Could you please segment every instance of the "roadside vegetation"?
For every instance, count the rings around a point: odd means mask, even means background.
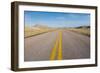
[[[75,32],[88,36],[90,36],[90,26],[82,26],[80,27],[72,28],[68,29],[70,30],[74,32]]]
[[[24,36],[25,38],[37,35],[48,32],[53,31],[55,29],[51,29],[51,28],[38,25],[37,25],[33,27],[31,27],[25,26],[24,29]]]

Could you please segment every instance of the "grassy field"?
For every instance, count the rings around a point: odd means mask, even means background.
[[[28,37],[37,35],[48,32],[53,31],[53,29],[43,28],[31,27],[32,28],[28,27],[23,28],[25,29],[24,32],[24,37],[27,38]]]
[[[88,36],[90,36],[90,28],[70,28],[72,29],[68,29],[70,30],[74,32],[75,32]]]

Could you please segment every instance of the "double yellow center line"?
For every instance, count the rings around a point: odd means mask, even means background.
[[[58,36],[55,43],[50,56],[50,60],[55,60],[57,56],[58,61],[59,60],[62,60],[62,33],[63,32],[59,31]]]

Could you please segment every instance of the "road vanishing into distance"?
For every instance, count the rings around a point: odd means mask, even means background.
[[[25,47],[24,52],[24,61],[37,61],[52,60],[64,60],[75,59],[79,59],[90,58],[90,37],[71,31],[67,30],[56,30],[56,31],[44,33],[39,35],[26,38],[25,37],[24,43],[25,41],[24,46],[25,44],[24,49]]]

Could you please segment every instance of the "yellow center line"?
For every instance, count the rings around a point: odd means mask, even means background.
[[[57,58],[58,60],[62,60],[62,32],[60,30],[59,35],[59,39],[58,52],[58,57]]]
[[[54,45],[54,46],[50,55],[50,60],[54,60],[56,58],[56,54],[57,54],[57,58],[58,60],[62,60],[62,32],[60,30],[59,33],[57,34],[59,34]],[[57,53],[58,50],[58,55]]]
[[[50,56],[50,60],[54,60],[56,56],[56,54],[58,43],[58,36],[54,45],[54,48],[53,48]]]

